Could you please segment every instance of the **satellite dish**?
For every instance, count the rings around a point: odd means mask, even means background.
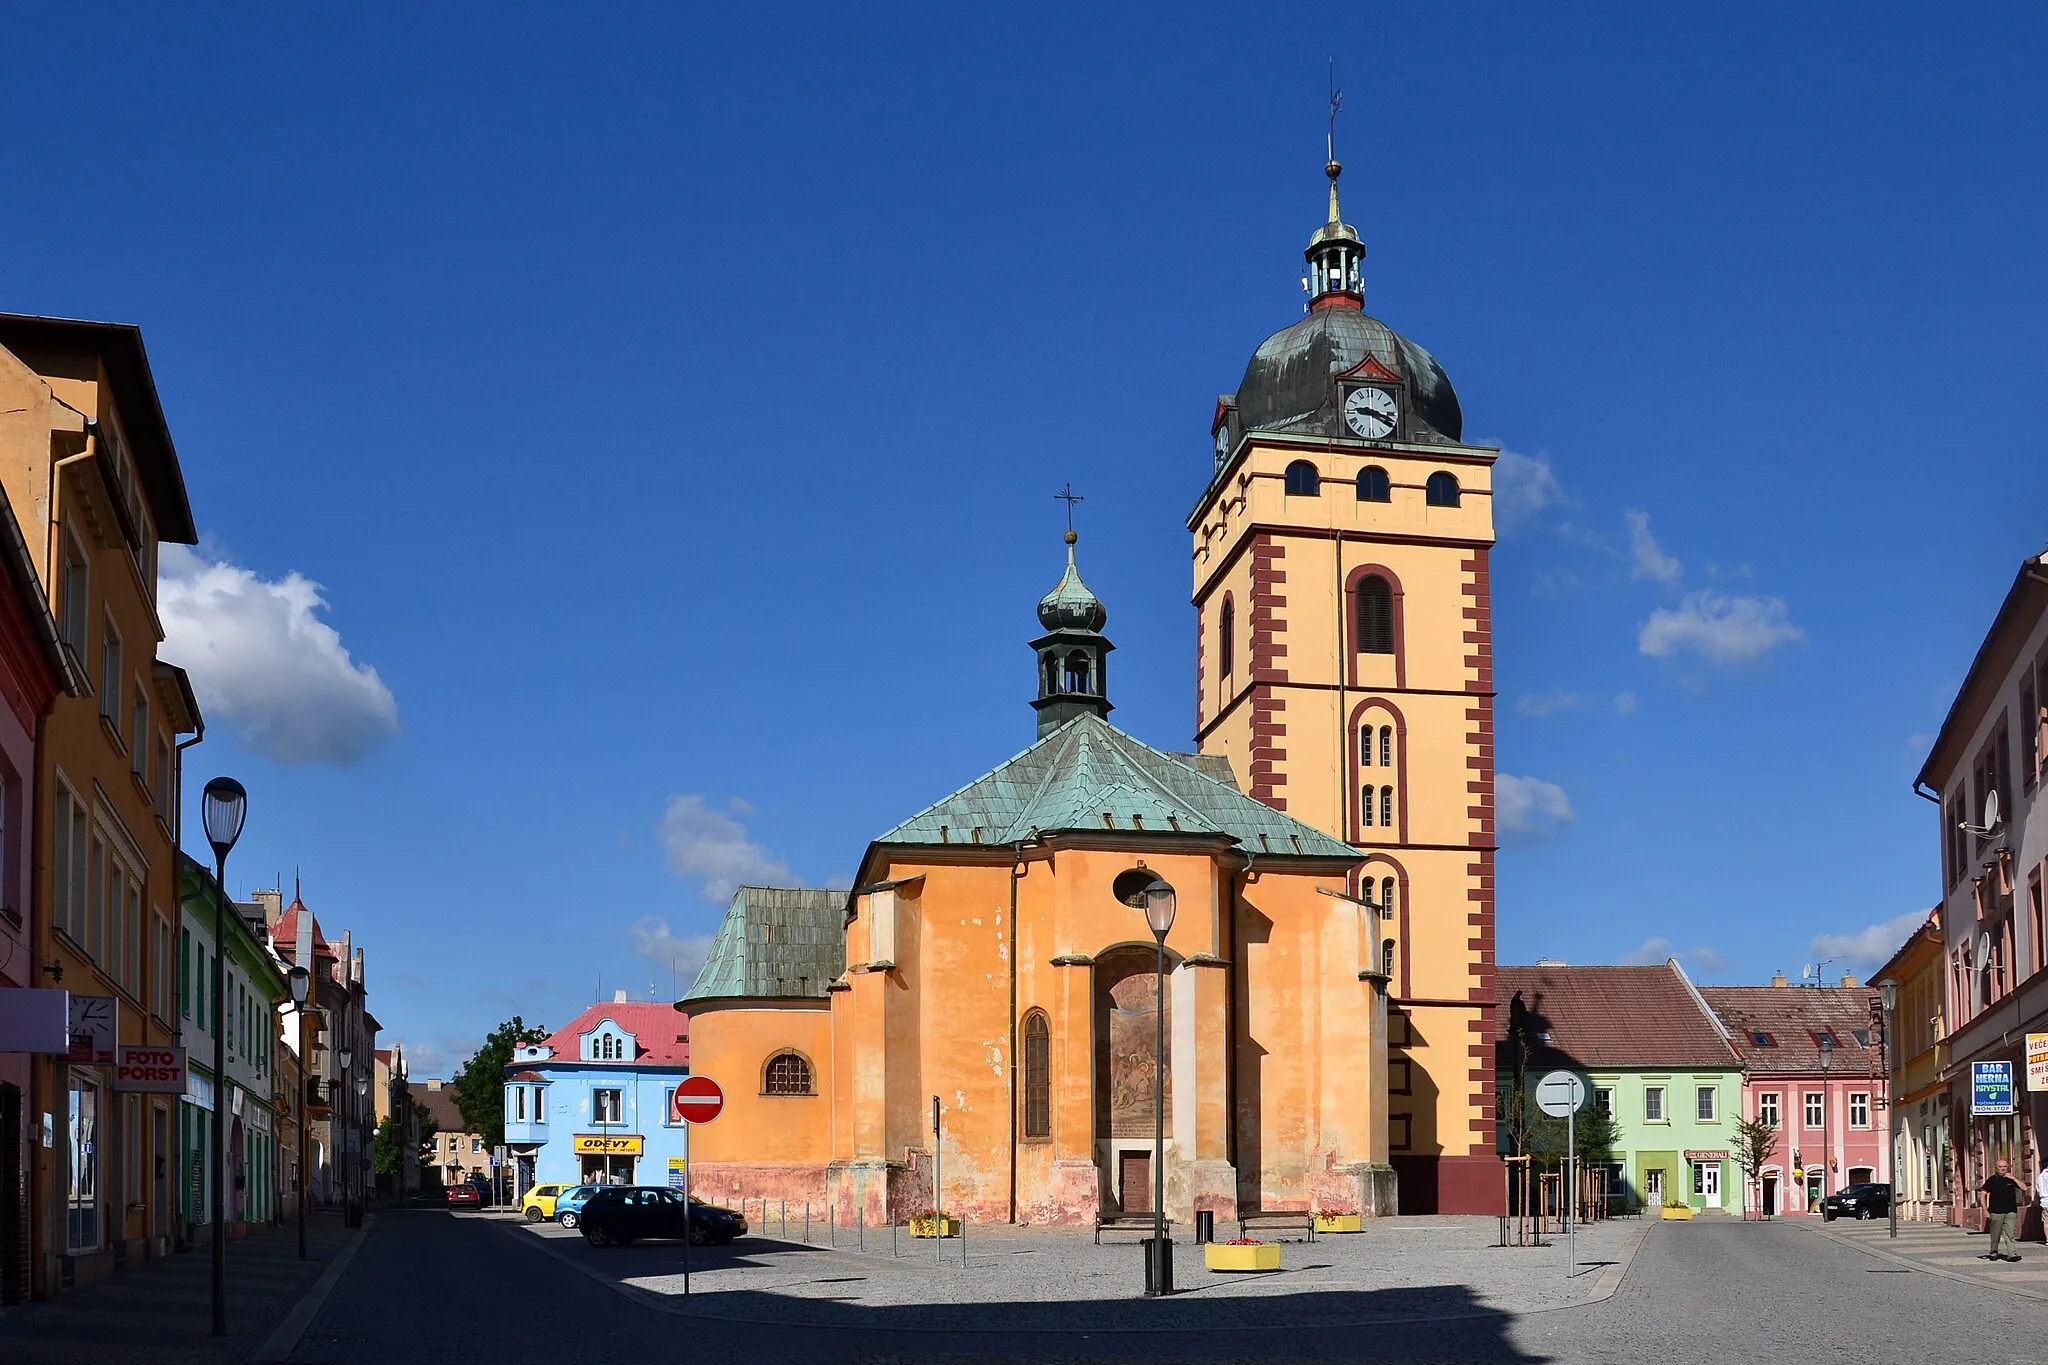
[[[1973,971],[1981,975],[1988,963],[1991,949],[1991,939],[1988,931],[1981,931],[1975,942],[1973,957]]]
[[[2000,804],[1998,792],[1993,790],[1987,793],[1984,801],[1982,819],[1983,826],[1987,831],[1997,829],[2000,821]]]

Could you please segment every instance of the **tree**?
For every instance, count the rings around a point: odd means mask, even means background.
[[[455,1101],[469,1132],[481,1134],[488,1150],[504,1144],[504,1087],[507,1073],[516,1046],[543,1041],[549,1032],[544,1028],[525,1025],[521,1017],[517,1015],[494,1029],[454,1077]]]
[[[1739,1121],[1734,1130],[1734,1154],[1737,1165],[1744,1173],[1748,1187],[1752,1192],[1760,1191],[1762,1169],[1774,1153],[1777,1142],[1777,1128],[1761,1119]],[[1760,1210],[1763,1202],[1758,1198],[1749,1202]]]
[[[403,1158],[396,1117],[387,1115],[377,1126],[374,1144],[374,1171],[380,1176],[393,1176],[400,1172]]]

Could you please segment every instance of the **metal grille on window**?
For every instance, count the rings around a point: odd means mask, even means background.
[[[1386,579],[1377,575],[1370,575],[1360,581],[1357,591],[1358,609],[1358,648],[1360,652],[1386,654],[1394,653],[1391,587]]]
[[[812,1093],[812,1078],[809,1064],[804,1058],[794,1053],[781,1053],[770,1060],[767,1067],[765,1093],[772,1095],[806,1095]]]
[[[1024,1137],[1041,1138],[1050,1136],[1050,1046],[1048,1018],[1043,1011],[1033,1010],[1025,1017],[1024,1029]]]

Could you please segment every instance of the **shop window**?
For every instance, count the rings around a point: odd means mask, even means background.
[[[763,1093],[769,1095],[791,1096],[810,1095],[814,1093],[811,1065],[803,1056],[792,1051],[784,1051],[770,1058],[765,1069]]]

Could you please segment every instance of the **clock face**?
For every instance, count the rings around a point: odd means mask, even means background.
[[[1372,387],[1359,387],[1350,393],[1344,403],[1344,416],[1349,429],[1362,438],[1374,439],[1386,436],[1395,428],[1398,410],[1395,397],[1388,391]]]
[[[1215,435],[1215,445],[1216,457],[1219,464],[1226,459],[1230,451],[1231,445],[1229,428],[1227,424],[1218,429]]]

